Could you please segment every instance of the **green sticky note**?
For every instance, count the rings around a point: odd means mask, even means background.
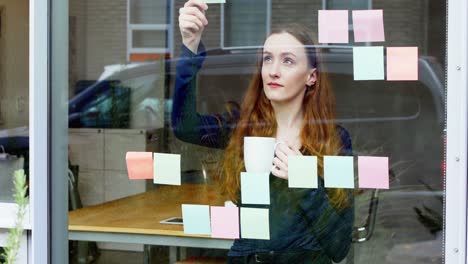
[[[267,205],[270,204],[269,174],[270,173],[257,173],[241,172],[241,200],[243,204],[263,204]]]
[[[354,188],[354,166],[353,157],[345,156],[324,156],[324,183],[326,188]]]
[[[354,76],[354,80],[384,80],[384,51],[383,47],[353,47],[353,58]]]
[[[241,207],[240,211],[241,217],[240,215],[241,221],[241,238],[258,239],[270,240],[269,219],[269,210],[261,208],[251,208]]]
[[[205,3],[208,4],[223,4],[227,1],[223,0],[205,0]]]
[[[211,235],[210,211],[208,205],[183,204],[182,205],[182,215],[183,221],[184,233],[188,234],[207,235]]]
[[[153,170],[154,174],[154,184],[181,185],[181,156],[178,154],[154,153],[154,166]]]
[[[317,165],[317,156],[288,156],[288,184],[289,188],[318,188]]]

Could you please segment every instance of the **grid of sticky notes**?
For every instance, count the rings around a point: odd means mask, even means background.
[[[128,176],[129,180],[134,180],[153,179],[155,184],[177,185],[181,185],[181,156],[177,154],[144,152],[126,152],[126,161]]]
[[[359,156],[357,164],[358,184],[360,188],[385,189],[389,189],[389,161],[388,157]],[[350,156],[323,156],[324,182],[324,188],[355,188],[355,180],[354,157]],[[317,157],[313,156],[292,156],[288,158],[288,182],[289,188],[317,188],[318,184],[317,167]]]
[[[385,72],[387,81],[414,81],[418,80],[418,47],[387,47],[386,49],[382,46],[363,46],[361,47],[353,47],[353,64],[354,80],[364,81],[367,80],[385,80]],[[349,10],[318,10],[319,43],[338,44],[349,43]],[[383,10],[352,10],[352,26],[355,42],[384,42],[385,38]],[[386,73],[385,70],[385,51],[386,53]]]
[[[182,204],[182,213],[184,233],[194,235],[209,235],[214,238],[231,239],[245,238],[254,239],[262,239],[266,240],[270,239],[269,220],[269,210],[266,208],[256,208],[221,206],[214,206],[191,204]]]

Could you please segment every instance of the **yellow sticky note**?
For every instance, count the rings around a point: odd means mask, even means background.
[[[241,217],[240,215],[241,223],[241,238],[258,239],[270,240],[269,219],[269,209],[257,208],[251,208],[241,207],[240,211]]]
[[[181,185],[181,158],[179,154],[154,153],[154,184]]]
[[[289,188],[318,188],[317,163],[317,156],[288,156],[288,184]]]

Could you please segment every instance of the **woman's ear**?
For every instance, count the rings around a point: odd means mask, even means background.
[[[316,83],[317,77],[317,69],[315,68],[313,68],[309,70],[309,73],[307,77],[306,85],[308,86],[312,86]]]

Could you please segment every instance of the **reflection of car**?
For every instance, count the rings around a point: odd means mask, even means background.
[[[353,61],[352,49],[348,47],[324,49],[322,56],[336,95],[337,122],[343,125],[351,134],[355,155],[381,155],[390,157],[390,166],[395,175],[391,180],[390,190],[380,193],[380,204],[377,213],[374,241],[382,244],[382,254],[404,243],[433,240],[433,235],[415,212],[414,208],[426,206],[442,216],[442,206],[438,199],[443,182],[442,164],[444,152],[443,135],[445,100],[444,71],[433,57],[419,57],[419,81],[398,82],[382,81],[353,81]],[[132,127],[169,127],[168,121],[164,125],[164,110],[169,111],[174,84],[176,58],[165,61],[164,65],[157,61],[140,64],[135,67],[118,68],[105,74],[105,80],[117,80],[131,88],[131,117],[138,118],[137,122],[130,121]],[[242,49],[225,51],[221,50],[208,51],[208,55],[197,79],[197,101],[199,111],[203,113],[224,111],[226,101],[240,101],[255,69],[257,50]],[[198,160],[199,151],[185,151],[185,161]],[[356,205],[367,205],[368,197],[364,195],[356,197]],[[378,259],[386,259],[385,255],[374,254],[375,259],[356,263],[374,263]],[[356,246],[356,256],[358,260],[359,254],[367,244]],[[183,151],[172,146],[167,151]],[[148,112],[154,112],[153,119],[147,118]],[[430,191],[424,186],[431,186],[436,190]],[[140,108],[146,101],[147,107]],[[173,142],[173,137],[165,140]],[[361,208],[356,208],[356,212],[361,212]]]

